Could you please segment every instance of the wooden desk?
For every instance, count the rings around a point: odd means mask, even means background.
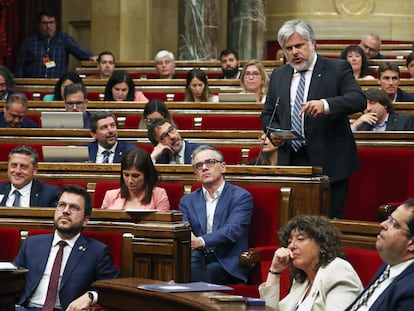
[[[153,280],[134,278],[125,278],[119,279],[99,281],[95,282],[93,286],[99,289],[100,294],[99,303],[105,310],[110,311],[151,310],[174,311],[215,311],[219,310],[232,311],[254,310],[258,311],[271,310],[275,309],[268,307],[247,307],[244,302],[232,302],[228,303],[222,302],[217,302],[208,298],[208,296],[216,294],[224,295],[223,293],[213,292],[198,292],[176,293],[165,293],[155,292],[138,289],[137,286],[142,284],[161,283]]]
[[[0,311],[14,311],[15,309],[16,298],[21,294],[24,289],[25,283],[25,276],[28,271],[27,269],[19,269],[16,271],[0,271]]]
[[[140,277],[168,281],[173,279],[179,282],[188,282],[190,278],[190,226],[182,221],[182,213],[177,211],[150,213],[128,213],[124,211],[117,211],[94,209],[91,217],[85,230],[91,231],[118,232],[124,234],[123,244],[127,247],[122,247],[121,264],[121,274],[126,277]],[[0,226],[21,229],[22,240],[30,229],[47,229],[52,230],[54,226],[53,222],[54,208],[14,208],[0,207]]]

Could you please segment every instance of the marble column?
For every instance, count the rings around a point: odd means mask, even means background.
[[[264,55],[264,35],[266,22],[264,8],[264,0],[228,0],[228,48],[238,51],[240,59],[262,59]]]
[[[185,60],[204,60],[217,59],[218,51],[218,41],[220,25],[220,13],[219,15],[220,0],[179,0],[179,38],[178,59]]]

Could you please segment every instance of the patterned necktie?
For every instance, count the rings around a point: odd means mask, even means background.
[[[105,150],[102,152],[103,156],[103,162],[101,163],[109,163],[109,157],[112,152],[113,151],[107,150]]]
[[[18,190],[14,190],[14,192],[15,198],[12,206],[14,207],[18,207],[22,206],[20,204],[21,194]]]
[[[49,284],[48,287],[45,302],[43,306],[42,311],[52,311],[54,308],[57,296],[59,280],[60,276],[61,265],[63,256],[63,250],[67,243],[63,240],[58,242],[59,249],[56,255],[55,259],[50,276]]]
[[[300,114],[299,113],[302,108],[302,104],[304,100],[305,81],[305,77],[306,71],[302,71],[301,73],[300,71],[300,78],[296,94],[293,110],[291,118],[291,126],[292,130],[296,131],[297,133],[302,134],[302,118]],[[301,140],[292,140],[291,143],[292,148],[296,151],[300,148],[301,144]]]
[[[351,309],[351,311],[355,311],[359,309],[362,305],[366,304],[369,298],[373,293],[378,286],[389,277],[390,271],[390,266],[388,265],[386,269],[384,271],[374,283],[362,294],[359,300],[355,303]]]

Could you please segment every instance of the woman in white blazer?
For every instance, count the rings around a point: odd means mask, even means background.
[[[275,251],[266,281],[259,286],[260,295],[266,301],[266,305],[282,311],[326,311],[342,311],[351,304],[363,289],[362,284],[356,272],[348,261],[342,259],[343,255],[340,238],[340,233],[329,221],[325,216],[309,216],[303,215],[293,218],[279,234],[284,246],[279,248]],[[286,297],[280,300],[280,276],[283,270],[290,267],[291,276],[293,281],[291,289]]]

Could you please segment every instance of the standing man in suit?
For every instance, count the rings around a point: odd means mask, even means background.
[[[0,128],[37,128],[38,124],[34,121],[26,117],[25,116],[27,112],[28,108],[28,102],[26,96],[22,94],[15,93],[8,96],[7,100],[3,108],[3,112],[0,113]]]
[[[239,254],[248,248],[248,234],[253,206],[253,199],[249,192],[225,181],[224,176],[226,165],[222,154],[209,145],[202,145],[193,151],[192,162],[195,175],[202,187],[187,195],[182,198],[179,207],[183,214],[183,220],[191,225],[191,277],[192,281],[203,281],[218,284],[243,284],[247,282],[247,270],[239,265]]]
[[[394,108],[391,102],[387,96],[381,89],[371,88],[364,92],[367,98],[367,107],[359,118],[355,120],[351,127],[353,131],[410,131],[414,130],[412,116],[401,113],[394,113]]]
[[[412,311],[414,303],[414,199],[409,199],[400,205],[386,220],[381,223],[381,232],[377,235],[376,248],[384,262],[371,282],[355,301],[345,311],[361,311],[365,310],[376,311]]]
[[[391,62],[386,62],[379,65],[377,72],[377,78],[381,89],[386,93],[388,97],[391,102],[414,102],[414,95],[410,93],[404,91],[399,88],[400,82],[400,71],[399,66]]]
[[[287,64],[273,71],[266,100],[261,117],[261,121],[264,131],[269,132],[266,127],[288,130],[294,129],[306,139],[302,140],[288,141],[272,132],[269,136],[275,146],[279,146],[278,157],[278,165],[301,165],[322,166],[324,174],[328,175],[330,179],[330,217],[342,218],[344,205],[348,187],[348,178],[351,173],[359,168],[359,161],[355,141],[349,125],[348,115],[362,111],[366,106],[366,99],[359,85],[353,75],[350,64],[343,60],[329,59],[316,54],[315,47],[316,42],[314,33],[311,27],[303,21],[297,20],[289,20],[280,28],[278,35],[278,41],[283,50],[287,60]]]
[[[125,152],[131,149],[138,148],[134,145],[127,142],[118,140],[116,117],[111,111],[98,111],[91,115],[89,122],[90,132],[91,136],[96,140],[87,144],[89,152],[89,161],[96,163],[120,163],[123,155]]]
[[[117,278],[121,275],[111,260],[108,246],[93,239],[85,237],[81,233],[88,222],[92,211],[91,199],[86,190],[76,185],[66,185],[63,189],[56,207],[54,218],[55,232],[51,234],[36,235],[28,237],[25,241],[13,263],[16,267],[23,267],[29,270],[26,276],[25,289],[19,301],[20,306],[15,309],[21,311],[26,310],[30,311],[77,310],[88,307],[98,301],[98,293],[91,289],[91,284],[97,280]],[[61,241],[64,241],[63,256],[59,275],[60,283],[54,291],[49,290],[52,282],[53,268]]]
[[[60,189],[56,186],[47,184],[34,180],[34,176],[37,172],[38,156],[37,152],[32,147],[26,146],[17,146],[10,151],[8,157],[8,176],[9,182],[0,185],[0,198],[1,206],[31,207],[55,207],[58,200]]]
[[[202,144],[185,141],[181,137],[176,126],[166,119],[158,119],[148,125],[148,137],[154,147],[151,156],[153,162],[160,164],[191,164],[192,160],[191,156],[194,150]]]

